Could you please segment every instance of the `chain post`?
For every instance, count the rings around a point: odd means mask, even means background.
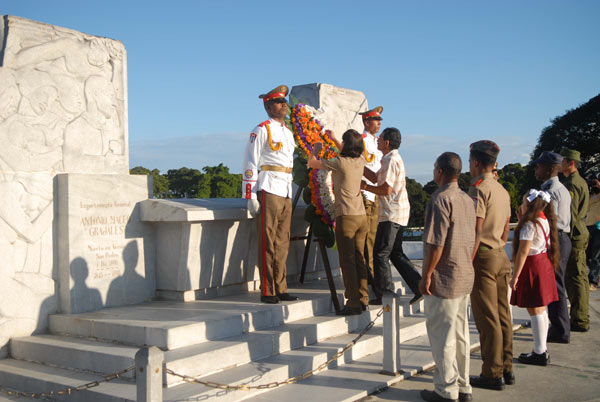
[[[393,293],[385,291],[382,299],[383,309],[383,370],[379,373],[386,375],[396,376],[402,373],[400,366],[400,330],[399,297]]]
[[[163,370],[164,354],[159,348],[152,346],[141,348],[135,355],[137,399],[138,402],[162,402],[163,378]]]

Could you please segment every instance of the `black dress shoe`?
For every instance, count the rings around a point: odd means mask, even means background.
[[[576,332],[587,332],[589,331],[589,327],[585,327],[577,325],[573,323],[571,323],[570,326],[570,330]]]
[[[382,298],[380,297],[376,297],[376,298],[369,300],[369,305],[382,305]]]
[[[548,334],[547,338],[547,342],[550,343],[558,343],[567,344],[569,343],[569,339],[566,339],[560,336],[553,334]]]
[[[275,304],[279,303],[279,298],[276,296],[261,296],[261,302],[269,304]]]
[[[295,301],[299,300],[299,298],[288,293],[281,293],[283,294],[278,294],[277,297],[282,301]]]
[[[412,305],[418,302],[422,299],[423,299],[423,295],[419,293],[417,294],[415,294],[413,298],[409,301],[409,305]]]
[[[420,393],[421,398],[426,401],[431,402],[456,402],[456,399],[445,398],[436,393],[436,392],[428,390],[422,390]]]
[[[502,377],[498,378],[489,378],[483,375],[478,376],[470,376],[470,385],[474,387],[495,390],[504,390],[504,382]]]
[[[459,401],[462,402],[469,402],[473,400],[473,398],[472,393],[460,393],[459,391]]]
[[[362,314],[362,308],[360,307],[350,307],[346,306],[341,310],[336,312],[336,315],[343,316],[358,315]]]
[[[518,361],[524,364],[543,366],[547,366],[548,362],[550,361],[550,357],[547,352],[539,354],[532,351],[531,354],[523,353],[518,357]]]
[[[510,371],[506,372],[504,372],[503,375],[504,381],[506,385],[514,385],[516,381],[515,377],[514,372]]]

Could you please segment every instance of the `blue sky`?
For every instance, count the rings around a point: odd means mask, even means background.
[[[542,129],[550,124],[550,120],[600,94],[599,1],[347,1],[161,1],[1,0],[0,13],[19,16],[123,41],[128,53],[130,167],[159,168],[162,172],[184,166],[200,169],[223,162],[232,172],[241,173],[242,154],[249,131],[267,116],[257,95],[283,83],[289,86],[318,82],[364,91],[370,106],[384,105],[383,126],[397,126],[404,136],[401,148],[408,176],[424,183],[431,179],[433,160],[443,151],[455,151],[466,160],[470,143],[483,138],[495,140],[501,147],[499,166],[515,162],[526,163]]]

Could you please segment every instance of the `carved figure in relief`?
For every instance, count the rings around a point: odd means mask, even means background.
[[[3,257],[0,272],[10,277],[16,272],[22,272],[27,265],[39,265],[41,245],[41,239],[45,232],[51,228],[53,215],[52,200],[52,182],[48,175],[24,174],[8,175],[0,183],[0,192],[3,196],[3,201],[0,205],[0,253]]]
[[[124,161],[119,115],[116,109],[114,92],[110,90],[110,82],[101,76],[91,76],[85,84],[86,111],[66,126],[63,149],[64,161],[64,167],[66,171],[74,170],[81,166],[86,166],[91,169],[101,169],[107,166],[115,165]]]
[[[0,84],[0,112],[0,140],[9,144],[4,150],[0,150],[0,168],[16,171],[20,170],[37,171],[89,171],[100,170],[124,164],[124,129],[121,123],[124,96],[123,79],[123,50],[111,40],[56,30],[49,32],[42,43],[31,43],[26,34],[13,29],[7,44],[6,65],[13,69],[14,73],[4,84]],[[12,115],[14,121],[8,121]]]

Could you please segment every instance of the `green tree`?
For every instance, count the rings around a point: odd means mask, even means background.
[[[408,226],[417,227],[423,226],[425,210],[426,206],[430,199],[430,195],[424,190],[420,183],[419,183],[413,179],[406,177],[406,187],[410,204],[410,216]]]
[[[578,150],[581,154],[582,163],[579,170],[582,176],[588,178],[592,175],[600,174],[600,94],[575,109],[567,111],[564,115],[554,118],[551,125],[543,129],[531,157],[531,161],[535,160],[543,151],[550,151],[559,152],[562,147]],[[533,173],[533,167],[531,162],[526,174],[527,186],[535,187],[536,182]]]
[[[517,220],[516,212],[521,202],[523,194],[527,191],[525,178],[526,176],[526,168],[517,162],[513,164],[508,164],[498,170],[499,181],[509,193],[511,201],[511,221],[516,222]]]
[[[206,166],[203,169],[205,176],[207,176],[210,184],[210,198],[234,198],[241,197],[241,188],[242,178],[241,174],[233,174],[229,173],[229,168],[220,163],[219,165],[214,167]]]
[[[151,171],[143,166],[138,166],[130,169],[130,174],[135,175],[151,175],[153,179],[153,196],[156,198],[169,198],[169,183],[168,179],[165,175],[161,175],[159,169],[154,169]]]
[[[169,194],[171,198],[193,198],[197,196],[198,192],[198,187],[203,175],[198,169],[190,169],[186,167],[183,167],[179,169],[172,169],[168,170],[167,175],[169,182]]]

